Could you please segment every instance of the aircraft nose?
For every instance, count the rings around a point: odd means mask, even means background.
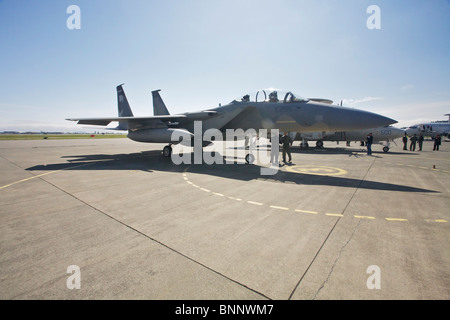
[[[355,130],[361,129],[365,129],[374,128],[385,126],[397,123],[397,121],[388,117],[374,113],[366,111],[354,109],[349,109],[348,111],[347,120],[349,120]]]
[[[392,135],[396,137],[403,137],[405,135],[406,131],[398,128],[392,128]]]
[[[377,115],[377,119],[374,121],[379,121],[379,123],[384,123],[381,125],[390,125],[398,123],[399,122],[391,118],[376,114]]]

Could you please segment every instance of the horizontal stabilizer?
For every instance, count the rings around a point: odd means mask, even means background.
[[[78,121],[77,124],[88,125],[92,125],[107,126],[111,121],[107,119],[67,119],[65,120],[74,121]]]

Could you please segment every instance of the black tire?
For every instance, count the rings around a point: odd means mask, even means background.
[[[255,158],[253,154],[247,154],[245,158],[246,163],[248,164],[252,164],[255,160]]]
[[[172,150],[171,146],[165,146],[163,149],[163,156],[167,158],[171,156]]]

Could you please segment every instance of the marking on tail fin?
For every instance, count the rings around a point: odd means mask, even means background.
[[[132,117],[134,116],[129,104],[125,93],[123,89],[123,84],[122,84],[118,86],[117,87],[118,109],[118,116],[121,117]],[[122,130],[128,130],[128,123],[125,121],[119,121],[119,126],[115,129]]]

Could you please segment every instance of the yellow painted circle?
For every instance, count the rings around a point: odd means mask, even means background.
[[[304,165],[300,166],[287,166],[286,169],[287,171],[295,173],[308,174],[314,175],[335,176],[347,174],[347,171],[339,168],[329,167],[325,166],[307,165]]]

